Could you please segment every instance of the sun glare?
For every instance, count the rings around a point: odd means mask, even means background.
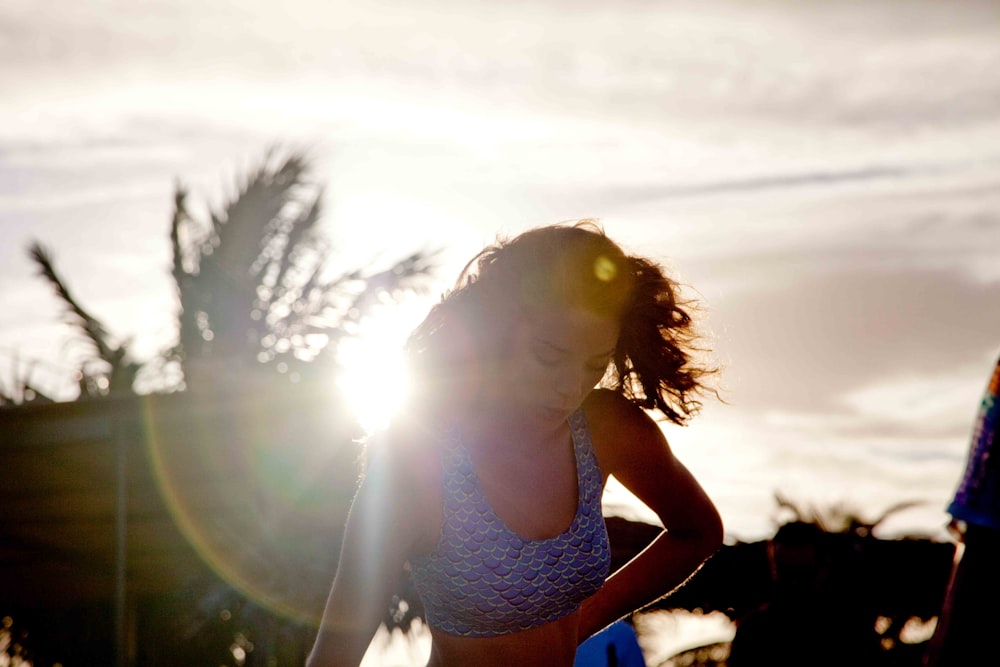
[[[358,422],[367,433],[371,433],[387,425],[403,406],[408,395],[410,382],[406,372],[403,347],[407,335],[417,322],[415,318],[423,309],[420,304],[385,305],[362,322],[358,335],[342,341],[338,354],[341,371],[336,380]]]

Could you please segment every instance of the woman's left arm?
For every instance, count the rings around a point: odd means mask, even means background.
[[[673,454],[658,424],[643,411],[619,394],[599,389],[588,398],[585,408],[602,471],[612,475],[658,516],[665,530],[640,553],[610,577],[600,591],[585,601],[581,607],[579,634],[580,642],[611,623],[665,596],[682,584],[722,545],[723,525],[717,509],[696,479]]]

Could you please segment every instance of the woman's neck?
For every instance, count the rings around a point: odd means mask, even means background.
[[[565,444],[569,431],[567,421],[544,421],[528,416],[522,411],[495,404],[485,408],[469,410],[460,417],[459,426],[467,442],[467,446],[492,448],[501,447],[509,451],[534,455],[561,449]]]

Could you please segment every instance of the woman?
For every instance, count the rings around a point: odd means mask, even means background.
[[[418,394],[408,413],[368,446],[367,470],[348,517],[342,554],[308,667],[358,666],[404,569],[408,567],[425,608],[432,638],[429,666],[572,665],[578,644],[604,627],[659,598],[685,581],[722,543],[722,523],[714,505],[689,471],[674,457],[660,429],[646,409],[682,425],[698,408],[706,369],[694,363],[692,319],[677,298],[677,287],[653,261],[624,254],[594,223],[541,227],[483,250],[466,268],[455,287],[412,334],[407,345]],[[657,514],[665,529],[647,549],[609,578],[608,539],[601,512],[601,494],[611,474]]]

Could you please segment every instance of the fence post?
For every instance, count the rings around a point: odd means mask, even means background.
[[[128,480],[127,439],[118,405],[111,405],[112,411],[109,416],[112,422],[112,430],[115,443],[116,467],[115,490],[115,592],[114,611],[115,663],[116,667],[130,667],[130,654],[128,636],[127,611],[127,515],[128,507],[127,484]]]

